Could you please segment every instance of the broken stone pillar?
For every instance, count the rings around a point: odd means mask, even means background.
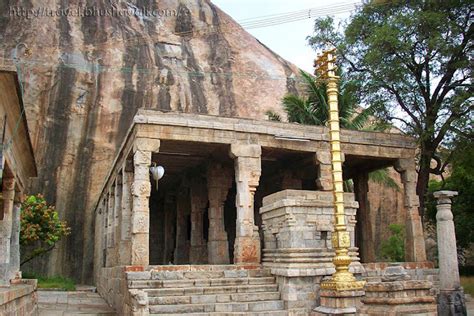
[[[190,213],[189,192],[189,188],[186,181],[184,179],[177,193],[176,202],[176,244],[174,252],[174,264],[185,264],[189,263],[189,251],[190,243],[188,239],[188,232],[189,228],[188,217]]]
[[[329,149],[325,150],[322,150],[315,153],[315,162],[318,167],[316,184],[317,190],[324,191],[332,191],[332,174],[331,155]]]
[[[9,286],[10,284],[9,274],[10,268],[10,248],[12,229],[12,221],[14,204],[15,188],[15,178],[3,178],[3,218],[0,222],[0,286]]]
[[[131,237],[131,247],[132,251],[131,260],[131,265],[149,265],[149,220],[150,216],[149,203],[149,199],[151,192],[150,172],[149,170],[153,152],[158,152],[160,147],[160,141],[157,139],[143,138],[136,138],[133,149],[134,153],[133,159],[134,169],[134,176],[132,186],[132,208]]]
[[[236,233],[234,251],[234,263],[260,263],[260,239],[257,226],[255,225],[254,214],[254,195],[259,183],[261,172],[261,147],[257,145],[232,144],[230,150],[230,156],[234,159],[236,187],[236,208],[237,212],[236,227]]]
[[[440,292],[438,298],[438,311],[439,315],[453,316],[456,315],[467,315],[466,309],[466,305],[463,291],[461,287],[459,274],[456,243],[455,228],[453,220],[453,215],[451,211],[451,198],[459,194],[454,191],[436,191],[433,196],[437,199],[437,212],[436,216],[437,222],[437,234],[440,280]]]
[[[218,163],[212,163],[208,165],[207,176],[208,193],[209,205],[209,234],[207,248],[208,246],[208,264],[230,264],[229,256],[228,238],[224,222],[224,204],[227,198],[228,192],[232,184],[232,172]]]
[[[399,159],[394,166],[396,171],[400,173],[403,185],[404,195],[404,202],[407,212],[406,225],[405,261],[409,262],[415,262],[426,261],[425,243],[421,218],[419,214],[419,200],[416,191],[416,186],[417,176],[415,162],[415,160],[406,158],[408,159]]]
[[[207,245],[204,236],[203,224],[204,222],[204,214],[208,200],[205,182],[200,179],[192,179],[190,188],[191,210],[191,228],[190,251],[190,256],[189,260],[191,264],[203,263],[207,263]]]

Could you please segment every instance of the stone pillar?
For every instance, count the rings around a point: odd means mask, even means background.
[[[19,242],[20,234],[20,223],[21,203],[23,199],[21,192],[17,191],[15,195],[14,202],[12,217],[12,231],[10,245],[10,266],[9,279],[21,278],[20,267],[20,240]]]
[[[132,163],[126,162],[122,170],[122,185],[121,208],[121,216],[120,243],[120,247],[119,251],[120,255],[120,261],[121,265],[131,265],[131,229],[132,201],[131,188],[133,180],[133,168]]]
[[[322,150],[315,153],[315,162],[318,167],[316,184],[317,190],[326,191],[332,191],[332,176],[331,155],[329,149],[325,150]]]
[[[176,220],[176,196],[168,193],[165,197],[164,206],[164,238],[163,263],[166,264],[172,264],[174,252],[175,238],[174,224]]]
[[[372,224],[370,218],[370,207],[368,199],[368,172],[363,172],[354,176],[354,190],[356,199],[359,203],[359,208],[356,216],[358,224],[356,226],[356,238],[360,256],[362,262],[376,262],[375,249],[375,245],[373,235]]]
[[[132,251],[131,260],[131,265],[149,265],[149,213],[149,199],[151,191],[150,173],[149,169],[151,164],[152,152],[159,152],[160,142],[158,139],[138,138],[135,140],[133,152],[134,176],[132,186],[132,203],[131,246]]]
[[[190,252],[190,258],[189,260],[191,264],[203,263],[207,263],[207,247],[204,239],[203,224],[203,220],[204,212],[207,206],[208,199],[205,184],[201,179],[193,179],[191,182],[190,192],[191,202],[191,229]]]
[[[174,264],[184,264],[189,263],[189,246],[188,234],[189,226],[188,217],[190,213],[189,196],[189,188],[186,183],[182,184],[178,191],[176,203],[176,245],[174,253]]]
[[[113,267],[116,263],[113,253],[114,247],[114,229],[115,225],[114,221],[115,217],[114,212],[114,196],[115,198],[114,189],[113,185],[109,190],[107,194],[107,239],[106,262],[106,267]]]
[[[416,191],[416,182],[417,176],[415,162],[413,159],[406,158],[408,159],[399,159],[396,163],[394,167],[401,175],[404,193],[404,202],[407,213],[406,226],[405,260],[408,262],[417,262],[426,261],[425,240],[424,242],[423,228],[421,219],[418,208],[419,206],[419,200]]]
[[[437,236],[440,278],[440,291],[438,299],[438,311],[439,315],[453,316],[454,315],[467,315],[464,294],[460,282],[458,266],[457,252],[455,230],[453,219],[453,215],[451,211],[451,198],[459,194],[454,191],[436,191],[433,196],[437,199],[437,212],[436,216],[437,222]]]
[[[122,174],[118,173],[115,183],[116,183],[114,193],[114,212],[115,216],[114,221],[115,225],[114,226],[114,249],[115,265],[121,265],[120,258],[121,234],[122,222],[123,218],[122,213]]]
[[[208,166],[207,175],[207,182],[209,202],[209,234],[207,248],[208,246],[208,264],[230,264],[227,232],[225,231],[224,216],[224,204],[227,198],[228,192],[232,184],[232,172],[219,164],[213,163]]]
[[[10,262],[10,245],[12,230],[12,221],[14,204],[15,188],[15,178],[9,178],[7,179],[3,179],[3,207],[4,209],[3,218],[0,222],[0,286],[9,286],[10,282],[9,276]]]
[[[236,233],[234,251],[234,263],[260,263],[260,240],[257,226],[255,226],[254,213],[254,194],[258,186],[261,173],[261,147],[257,145],[232,144],[230,150],[231,157],[234,158],[236,186],[236,208],[237,212],[236,227]]]

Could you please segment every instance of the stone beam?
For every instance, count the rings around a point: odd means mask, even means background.
[[[232,144],[230,150],[230,156],[234,159],[236,188],[236,207],[237,211],[236,228],[236,234],[234,250],[234,263],[260,263],[260,240],[257,226],[255,225],[254,214],[254,195],[259,183],[261,172],[261,147],[258,145],[236,144]]]

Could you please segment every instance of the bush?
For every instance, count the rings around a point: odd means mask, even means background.
[[[391,232],[391,236],[386,240],[381,243],[380,254],[381,259],[385,261],[394,262],[403,262],[405,257],[405,230],[404,225],[396,224],[389,225],[389,229]]]
[[[22,247],[22,260],[21,265],[31,260],[36,257],[44,254],[54,249],[56,243],[63,237],[69,235],[71,230],[65,221],[60,221],[57,212],[52,205],[48,205],[41,194],[29,196],[23,203],[21,209],[21,216],[20,223],[21,227],[20,234],[20,244]]]

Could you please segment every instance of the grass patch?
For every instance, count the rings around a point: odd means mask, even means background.
[[[466,293],[474,296],[474,276],[461,276],[461,284],[464,289],[465,294]]]
[[[38,279],[38,288],[49,289],[60,289],[68,291],[75,291],[75,284],[73,280],[69,278],[58,276],[47,277],[31,273],[23,273],[23,278],[28,279],[28,278],[33,279]]]

